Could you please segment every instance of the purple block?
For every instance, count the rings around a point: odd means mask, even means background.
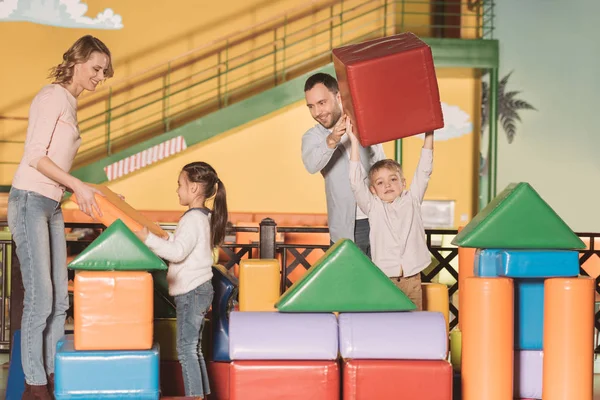
[[[289,313],[267,312],[231,312],[229,324],[229,352],[231,360],[335,360],[338,355],[338,327],[336,315],[326,313]]]
[[[514,397],[519,398],[542,399],[542,387],[543,365],[543,351],[515,351],[514,390]]]
[[[343,313],[339,316],[340,348],[341,356],[345,359],[397,359],[430,360],[446,360],[447,353],[448,336],[446,332],[446,324],[443,314],[438,312],[391,312],[389,313]]]

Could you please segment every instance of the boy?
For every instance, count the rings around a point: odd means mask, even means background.
[[[433,160],[433,132],[426,133],[424,144],[416,171],[409,190],[406,190],[406,183],[400,163],[389,159],[379,161],[372,166],[368,175],[369,180],[365,182],[365,172],[360,162],[359,141],[352,131],[352,126],[348,117],[346,123],[346,130],[351,142],[351,150],[349,175],[352,189],[359,207],[368,216],[370,225],[370,243],[373,262],[416,304],[418,310],[422,310],[422,294],[420,273],[431,263],[431,258],[426,242],[426,237],[421,214],[421,206],[432,170]]]

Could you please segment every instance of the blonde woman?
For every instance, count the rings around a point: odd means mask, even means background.
[[[8,204],[8,221],[16,247],[24,288],[24,306],[21,325],[21,355],[26,384],[23,399],[52,399],[54,390],[54,360],[57,341],[63,336],[66,313],[68,306],[68,278],[66,266],[66,243],[63,218],[60,202],[65,190],[75,193],[81,210],[91,216],[93,208],[101,214],[94,198],[95,189],[69,174],[70,169],[81,142],[77,120],[77,98],[85,90],[94,91],[99,83],[113,75],[110,50],[98,39],[88,35],[77,40],[63,56],[62,62],[51,70],[52,83],[43,87],[35,97],[30,105],[28,126],[23,157],[14,176]]]

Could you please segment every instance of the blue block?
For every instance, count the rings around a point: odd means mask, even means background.
[[[515,305],[515,350],[543,350],[544,303],[544,279],[531,279],[523,280],[519,279],[514,281],[515,293],[514,303]]]
[[[481,277],[497,277],[498,273],[499,265],[501,258],[500,254],[501,250],[497,249],[477,249],[475,254],[474,261],[474,275]]]
[[[135,351],[74,351],[74,335],[66,335],[58,342],[55,363],[55,396],[56,400],[71,399],[84,399],[88,400],[103,399],[159,399],[159,350],[156,344],[151,350]]]
[[[212,308],[212,332],[213,352],[212,357],[214,361],[222,361],[227,362],[231,361],[229,354],[229,312],[233,310],[233,305],[237,298],[239,282],[234,276],[229,275],[224,267],[220,266],[216,266],[212,268],[213,274],[212,282],[214,290],[214,294]]]
[[[577,251],[555,250],[501,250],[501,261],[499,266],[498,275],[515,278],[538,278],[561,277],[574,277],[579,275],[579,255]]]
[[[6,400],[21,400],[25,386],[25,379],[21,361],[21,337],[20,330],[16,330],[13,336],[10,361],[6,393]]]

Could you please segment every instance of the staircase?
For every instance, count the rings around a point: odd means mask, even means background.
[[[215,112],[247,100],[258,94],[279,86],[331,62],[331,49],[344,45],[394,34],[403,31],[412,31],[424,39],[451,30],[454,37],[477,39],[491,35],[492,1],[468,1],[444,0],[455,5],[447,20],[453,25],[443,25],[443,13],[436,4],[442,1],[418,0],[332,0],[313,2],[306,6],[290,10],[266,21],[209,43],[125,79],[115,81],[81,99],[78,114],[83,143],[73,166],[74,171],[88,171],[90,166],[108,158],[121,159],[126,156],[114,156],[150,140],[156,142],[158,137]],[[455,45],[469,42],[476,47],[483,40],[448,39]],[[107,180],[101,169],[90,181]],[[0,182],[5,186],[11,182]]]

